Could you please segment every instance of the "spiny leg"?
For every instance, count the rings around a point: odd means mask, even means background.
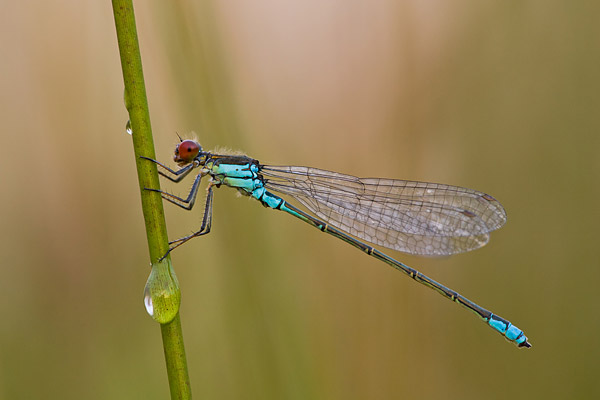
[[[178,206],[187,210],[191,210],[194,206],[198,191],[199,185],[204,174],[200,172],[196,177],[191,188],[189,193],[186,199],[177,196],[159,189],[145,188],[145,190],[157,192],[161,194],[162,198]]]
[[[198,167],[198,165],[195,161],[183,167],[178,170],[174,170],[170,168],[162,163],[158,161],[144,156],[140,156],[140,158],[153,162],[167,171],[171,174],[176,176],[174,178],[164,172],[160,169],[157,171],[160,175],[174,182],[178,183],[188,175],[194,168]]]
[[[167,252],[159,261],[163,259],[172,251],[194,237],[198,237],[209,233],[211,229],[212,221],[212,208],[213,192],[212,187],[213,185],[211,181],[208,187],[207,192],[207,197],[204,212],[202,223],[199,231],[192,233],[192,234],[173,241],[169,241],[169,245],[172,245]]]

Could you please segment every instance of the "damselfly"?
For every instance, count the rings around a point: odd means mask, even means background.
[[[193,170],[199,169],[187,198],[182,198],[158,189],[147,189],[160,193],[164,199],[189,211],[194,205],[201,180],[205,176],[210,176],[203,219],[199,231],[171,242],[169,252],[191,239],[210,233],[212,220],[213,188],[226,185],[258,200],[266,207],[283,211],[321,230],[348,243],[373,257],[386,263],[424,285],[473,312],[507,339],[520,347],[532,347],[523,332],[508,321],[494,314],[412,268],[394,259],[359,239],[391,249],[411,254],[430,256],[443,256],[473,250],[488,243],[490,232],[499,228],[506,222],[506,214],[500,203],[490,195],[470,189],[441,184],[377,178],[361,178],[309,167],[264,165],[244,155],[215,154],[204,151],[198,142],[193,140],[183,140],[176,146],[174,160],[181,168],[174,170],[155,160],[144,157],[160,166],[159,173],[174,182],[179,182]],[[290,196],[307,208],[314,216],[292,205],[273,193]]]

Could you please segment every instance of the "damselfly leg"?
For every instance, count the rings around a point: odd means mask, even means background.
[[[170,247],[167,253],[162,257],[163,259],[172,251],[176,248],[180,246],[188,241],[193,238],[205,235],[210,233],[212,222],[212,215],[213,193],[212,185],[209,184],[203,217],[200,229],[196,232],[184,237],[169,242]]]
[[[207,197],[204,209],[203,219],[199,230],[191,234],[173,241],[169,241],[170,249],[158,260],[161,261],[172,251],[192,238],[202,236],[210,232],[212,223],[212,210],[213,190],[212,188],[214,184],[210,182],[207,189]],[[200,183],[205,174],[201,172],[196,177],[186,199],[180,197],[159,189],[145,188],[146,190],[160,193],[162,198],[184,209],[189,210],[193,208],[197,196]],[[176,171],[155,160],[145,157],[140,157],[155,163],[170,173],[177,176],[174,178],[158,169],[159,174],[174,182],[180,182],[183,178],[189,174],[191,170],[198,165],[190,164]]]
[[[140,156],[141,159],[149,160],[170,173],[176,177],[172,177],[171,175],[167,174],[160,169],[157,171],[160,175],[174,182],[179,182],[187,176],[192,170],[198,166],[196,163],[191,163],[183,167],[178,170],[174,170],[165,165],[158,161],[148,157]]]
[[[189,193],[186,199],[180,197],[164,191],[157,189],[149,188],[145,188],[146,190],[151,191],[157,192],[161,194],[162,198],[178,206],[187,210],[191,210],[194,206],[198,191],[199,185],[203,176],[202,174],[198,174],[194,181]]]

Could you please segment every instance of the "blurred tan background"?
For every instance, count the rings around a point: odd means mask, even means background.
[[[183,292],[181,311],[193,396],[204,399],[473,399],[598,398],[600,349],[599,272],[600,118],[600,3],[563,1],[320,1],[284,2],[261,0],[250,2],[135,2],[156,149],[159,159],[169,161],[177,136],[195,132],[207,150],[219,146],[242,150],[265,163],[309,165],[362,176],[378,176],[442,182],[479,189],[497,197],[507,209],[509,221],[482,250],[449,258],[427,259],[389,253],[515,323],[527,333],[534,348],[520,351],[464,310],[370,257],[281,213],[270,211],[224,187],[215,193],[213,233],[178,250],[172,257]],[[110,1],[4,2],[0,5],[1,241],[0,399],[164,399],[168,391],[159,327],[146,315],[141,297],[149,266],[131,139],[125,132],[122,77]],[[201,209],[190,213],[166,205],[170,238],[176,238],[200,226]],[[183,195],[191,181],[177,186],[166,183],[162,186]]]

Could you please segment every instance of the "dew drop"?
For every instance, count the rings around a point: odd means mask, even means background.
[[[181,296],[178,281],[169,258],[152,265],[152,269],[144,290],[144,304],[147,312],[154,320],[162,324],[168,323],[173,320],[179,311]]]
[[[131,122],[129,119],[126,124],[126,132],[127,134],[132,135],[133,130],[132,132]]]

